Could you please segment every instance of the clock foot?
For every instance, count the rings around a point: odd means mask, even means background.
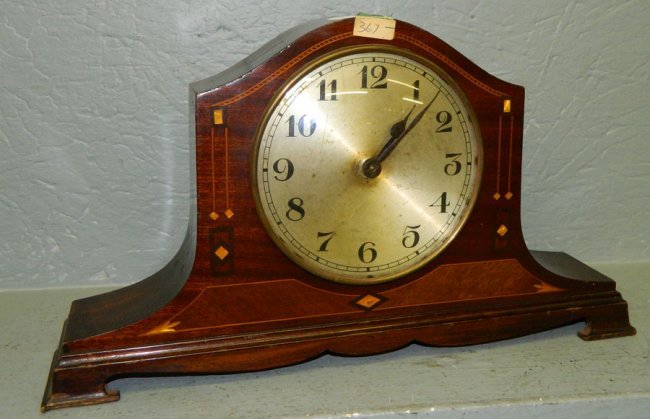
[[[630,325],[628,315],[627,304],[623,303],[614,307],[610,306],[606,308],[602,308],[597,312],[592,314],[586,318],[586,326],[577,334],[581,339],[588,341],[604,339],[617,337],[632,336],[636,334],[636,329]]]
[[[636,335],[636,329],[630,325],[627,304],[617,292],[612,300],[602,300],[586,311],[583,318],[586,323],[585,327],[577,335],[582,339],[586,341]],[[562,252],[539,251],[533,250],[529,253],[534,257],[535,261],[551,272],[571,279],[576,284],[574,288],[579,289],[583,283],[591,286],[608,283],[614,285],[614,281],[581,262]],[[577,301],[582,300],[577,296]]]
[[[106,387],[106,377],[100,377],[94,376],[90,371],[86,374],[76,374],[74,376],[65,377],[65,373],[59,371],[53,370],[50,375],[41,406],[41,411],[45,412],[49,410],[69,407],[90,405],[118,401],[120,397],[119,391],[115,390],[108,390]]]

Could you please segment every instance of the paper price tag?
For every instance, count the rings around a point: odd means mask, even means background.
[[[395,20],[390,18],[370,16],[356,16],[354,24],[353,35],[357,36],[387,40],[391,40],[394,38],[395,30]]]

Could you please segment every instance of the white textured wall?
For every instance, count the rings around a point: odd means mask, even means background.
[[[279,33],[305,20],[366,12],[390,15],[417,25],[441,37],[491,73],[527,88],[524,158],[523,221],[527,242],[534,248],[567,251],[587,262],[650,261],[650,67],[650,1],[621,1],[354,1],[238,1],[204,0],[142,2],[69,0],[54,2],[35,0],[0,1],[0,6],[0,288],[44,287],[133,282],[158,270],[179,246],[187,218],[188,180],[188,83],[217,73],[240,60]]]

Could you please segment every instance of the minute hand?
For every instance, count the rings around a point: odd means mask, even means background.
[[[433,103],[436,99],[440,93],[440,91],[438,91],[428,104],[416,115],[406,129],[400,135],[395,138],[391,138],[377,154],[376,156],[371,159],[377,164],[381,164],[392,152],[407,134],[416,126]]]

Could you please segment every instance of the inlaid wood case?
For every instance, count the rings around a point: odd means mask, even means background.
[[[520,217],[524,89],[491,76],[434,35],[401,21],[361,17],[304,24],[286,33],[225,73],[190,85],[191,126],[192,198],[187,235],[176,256],[155,275],[117,291],[73,302],[51,367],[42,410],[118,400],[119,393],[106,390],[106,382],[117,378],[166,374],[227,373],[267,369],[306,361],[322,354],[365,355],[394,350],[412,343],[439,346],[468,345],[521,336],[577,322],[587,323],[578,336],[586,340],[632,335],[626,304],[613,281],[564,253],[528,251],[522,234]]]

